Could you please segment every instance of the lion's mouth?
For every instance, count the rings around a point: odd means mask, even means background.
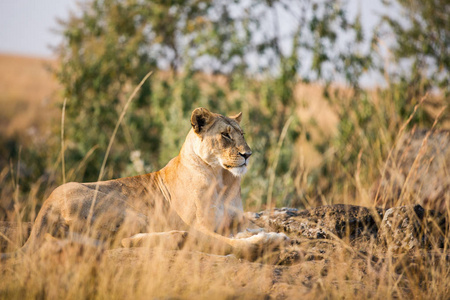
[[[237,166],[233,166],[224,164],[225,167],[229,169],[232,168],[238,168],[247,166],[247,163],[245,162],[242,164]]]
[[[247,168],[248,160],[245,160],[242,164],[238,165],[236,165],[224,164],[222,160],[220,158],[220,164],[226,169],[230,172],[237,177],[239,177],[245,174],[247,170]]]

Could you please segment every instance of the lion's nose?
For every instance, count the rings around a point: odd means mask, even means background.
[[[247,152],[243,153],[238,153],[246,159],[249,158],[252,154],[252,152]]]

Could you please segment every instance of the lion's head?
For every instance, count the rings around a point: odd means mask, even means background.
[[[226,117],[219,114],[212,113],[208,110],[204,108],[196,108],[191,115],[191,124],[196,135],[194,146],[194,151],[203,161],[212,166],[220,166],[236,176],[242,176],[247,170],[248,160],[252,152],[245,140],[243,131],[239,125],[242,115],[240,112],[237,116]]]

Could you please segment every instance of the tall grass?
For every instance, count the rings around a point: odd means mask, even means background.
[[[372,194],[379,186],[374,185],[384,172],[398,141],[409,128],[415,111],[423,108],[421,102],[405,116],[399,112],[397,103],[384,91],[365,91],[357,94],[342,88],[335,88],[327,98],[322,96],[322,87],[316,87],[309,99],[298,99],[288,107],[281,107],[274,100],[276,83],[269,80],[250,80],[240,82],[198,74],[166,78],[164,74],[154,74],[151,82],[153,106],[143,113],[158,120],[156,131],[161,147],[153,158],[145,154],[145,148],[138,147],[133,123],[125,117],[121,129],[126,141],[116,151],[125,151],[126,161],[114,165],[118,170],[105,163],[105,177],[135,175],[136,169],[130,156],[131,151],[141,151],[140,159],[146,171],[155,171],[178,153],[189,127],[189,112],[196,106],[210,107],[214,111],[231,114],[242,110],[246,138],[253,150],[249,172],[243,179],[242,190],[246,210],[257,210],[274,205],[309,208],[318,204],[347,203],[374,206]],[[36,254],[0,264],[0,297],[4,299],[53,298],[77,299],[84,298],[111,299],[186,298],[215,299],[242,298],[314,298],[318,299],[351,298],[397,299],[424,298],[446,299],[450,293],[450,268],[447,249],[434,245],[429,249],[400,254],[379,250],[375,240],[351,242],[347,240],[309,240],[291,235],[298,243],[288,247],[283,253],[296,253],[299,259],[292,265],[272,265],[263,260],[250,262],[230,256],[219,256],[197,251],[203,245],[188,245],[181,250],[168,250],[163,246],[110,250],[93,246],[84,240],[56,240],[49,238]],[[56,185],[64,181],[61,172],[65,174],[68,181],[83,178],[91,153],[99,150],[91,144],[89,153],[75,164],[73,160],[61,171],[61,148],[48,156],[60,157],[46,167],[46,177],[36,176],[34,181],[26,183],[22,180],[24,164],[29,163],[28,150],[23,151],[20,162],[14,161],[0,172],[1,219],[24,225],[18,231],[26,231],[29,222],[33,221],[42,203]],[[5,251],[12,251],[24,242],[25,233],[13,236]],[[328,113],[320,116],[313,106],[320,102]],[[416,190],[409,179],[404,181],[403,190]],[[384,199],[396,196],[392,190],[385,189]],[[299,84],[298,89],[311,89],[311,86]],[[419,201],[409,197],[403,204]],[[448,190],[444,195],[446,203],[450,202]],[[449,185],[449,177],[441,179],[445,185]],[[442,212],[450,216],[448,204]],[[328,119],[335,120],[330,131]],[[448,174],[448,166],[443,165],[444,174]],[[431,176],[422,182],[437,180]]]
[[[202,299],[227,299],[232,298],[257,299],[269,297],[295,299],[300,297],[308,299],[353,298],[424,299],[444,299],[448,297],[450,281],[448,260],[437,252],[432,255],[427,255],[419,251],[409,254],[397,255],[387,252],[383,257],[378,252],[375,260],[371,255],[363,256],[351,248],[340,247],[338,243],[328,240],[299,240],[300,244],[294,249],[302,254],[302,258],[293,265],[289,266],[272,265],[267,263],[242,261],[232,257],[212,255],[195,251],[188,247],[177,251],[171,251],[161,247],[105,250],[67,241],[49,241],[35,254],[18,261],[1,264],[0,298],[5,299],[58,298],[73,299],[85,298],[116,299],[132,298],[137,299],[159,298]],[[370,254],[373,241],[360,246]]]

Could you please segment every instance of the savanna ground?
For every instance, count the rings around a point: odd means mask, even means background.
[[[292,245],[299,257],[290,264],[277,265],[268,257],[255,262],[213,255],[191,250],[187,247],[180,251],[167,251],[163,247],[108,250],[68,240],[48,240],[39,252],[31,256],[0,264],[0,297],[4,299],[78,299],[82,298],[111,299],[186,298],[213,299],[243,298],[247,299],[286,298],[330,299],[339,298],[412,299],[447,299],[450,294],[450,263],[447,256],[449,243],[447,238],[442,247],[419,249],[404,253],[377,250],[375,240],[352,241],[348,238],[336,239],[308,239],[290,235],[298,244]],[[449,128],[447,111],[441,111],[446,102],[437,96],[427,95],[405,115],[399,114],[394,95],[382,90],[367,91],[361,102],[351,102],[352,91],[335,87],[330,100],[323,96],[323,87],[311,84],[298,84],[294,90],[295,110],[287,112],[280,107],[261,102],[270,101],[270,90],[254,81],[245,100],[240,102],[244,116],[243,127],[253,152],[253,165],[243,181],[243,195],[246,211],[258,211],[276,206],[288,206],[302,209],[327,204],[343,203],[373,207],[387,203],[392,206],[419,203],[449,216],[449,153],[442,149],[448,142],[448,134],[438,140],[420,134],[418,152],[408,155],[408,147],[402,149],[404,134],[416,128],[410,123],[426,114],[437,120],[433,127],[442,130]],[[0,143],[0,219],[18,227],[9,230],[3,227],[2,237],[8,236],[11,240],[2,242],[2,251],[11,251],[22,243],[43,201],[63,179],[61,156],[61,117],[58,105],[61,101],[57,82],[45,69],[46,65],[56,65],[51,61],[1,55],[0,60]],[[181,132],[160,143],[170,145],[169,154],[161,154],[162,162],[145,160],[143,152],[147,150],[132,148],[136,128],[124,128],[128,161],[120,176],[155,170],[179,149],[180,141],[189,129],[189,121],[173,107],[184,102],[174,102],[174,106],[167,107],[162,125]],[[175,101],[182,85],[190,85],[195,80],[199,97],[239,100],[240,94],[228,90],[226,78],[198,74],[190,81],[182,81],[166,73],[152,74],[155,90],[168,88],[164,80],[171,84]],[[66,181],[82,179],[90,160],[88,155],[66,165],[64,173]],[[290,116],[277,133],[263,133],[274,121],[274,114],[282,112]],[[439,156],[426,153],[427,141],[444,154],[444,159],[434,164]],[[253,104],[263,107],[260,115],[252,111]],[[114,170],[107,170],[104,179],[113,178]],[[270,152],[265,165],[261,165],[266,150]],[[223,95],[213,95],[220,86]],[[161,132],[166,135],[173,134],[166,130]],[[219,111],[225,114],[238,111]]]

